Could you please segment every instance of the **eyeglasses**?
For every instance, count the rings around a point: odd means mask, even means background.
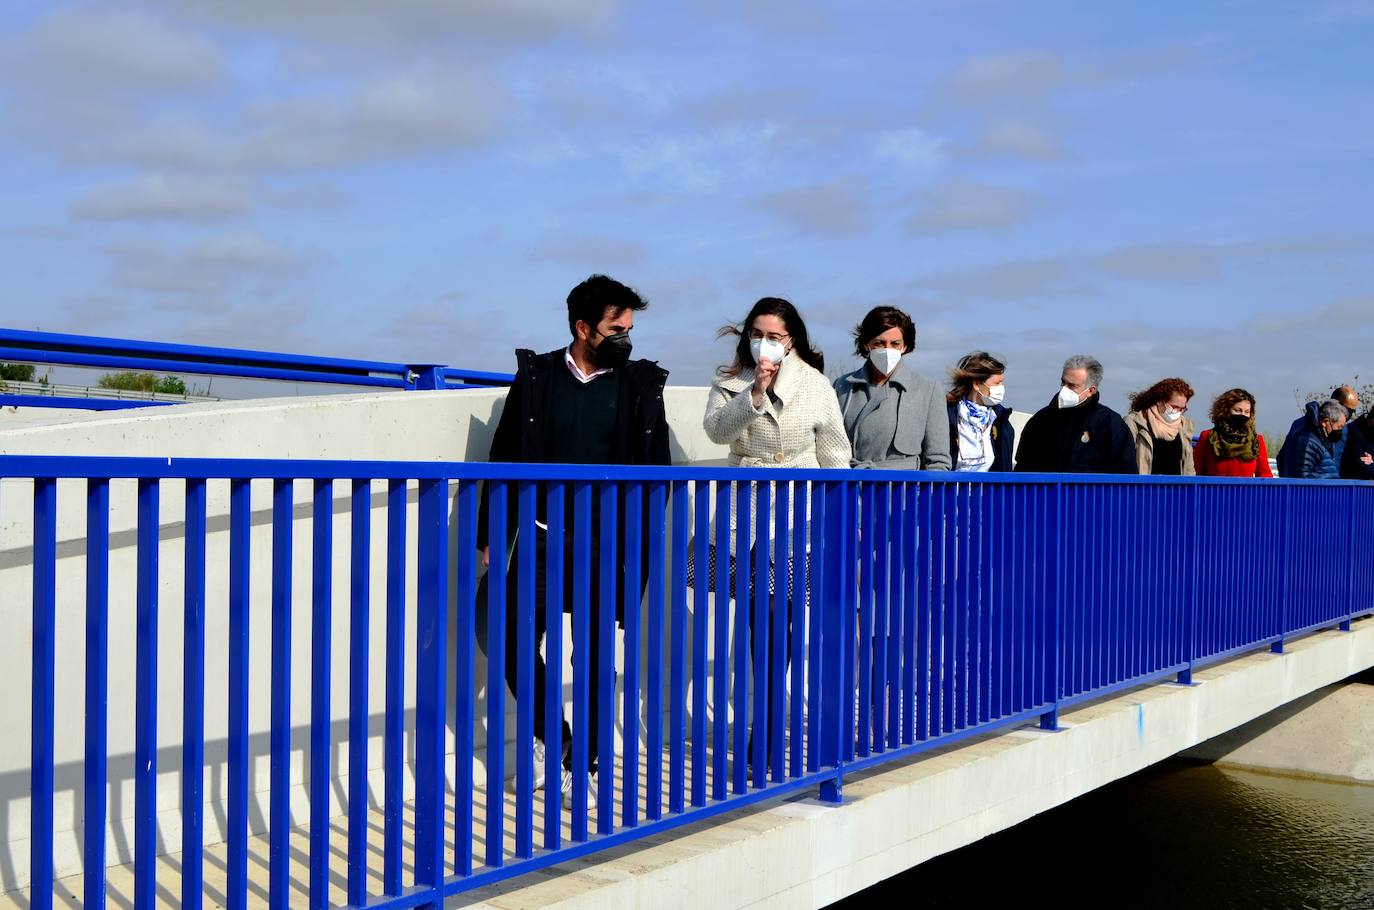
[[[781,343],[790,338],[790,334],[780,333],[763,333],[756,330],[750,330],[748,336],[750,340],[767,340],[777,343]]]

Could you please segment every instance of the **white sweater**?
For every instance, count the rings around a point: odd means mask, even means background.
[[[703,424],[706,434],[713,442],[730,446],[729,462],[734,467],[850,467],[851,449],[836,396],[828,379],[791,352],[783,360],[772,389],[759,409],[752,402],[753,369],[743,370],[740,375],[716,380],[709,394]],[[735,500],[730,498],[730,553],[735,551]],[[794,510],[801,491],[794,491],[791,504]],[[809,498],[803,501],[809,514]]]

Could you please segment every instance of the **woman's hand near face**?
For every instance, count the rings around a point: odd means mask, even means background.
[[[766,357],[760,359],[756,367],[755,381],[751,390],[755,407],[760,407],[768,391],[774,383],[779,366]]]

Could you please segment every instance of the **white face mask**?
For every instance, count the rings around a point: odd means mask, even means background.
[[[903,355],[901,351],[891,348],[877,348],[869,351],[868,358],[871,364],[884,376],[888,376],[894,371]]]
[[[1170,406],[1166,406],[1162,411],[1162,416],[1165,421],[1169,423],[1174,423],[1179,421],[1183,416],[1183,412],[1177,410]]]
[[[780,342],[765,338],[763,339],[752,339],[750,343],[750,350],[756,364],[765,358],[775,365],[780,364],[786,353],[784,345]]]
[[[1078,393],[1066,386],[1062,386],[1058,394],[1057,403],[1060,408],[1070,408],[1078,406],[1081,402]]]
[[[1001,384],[994,387],[988,387],[986,391],[981,393],[983,400],[986,405],[993,405],[1000,404],[1003,400],[1005,396],[1005,385]]]

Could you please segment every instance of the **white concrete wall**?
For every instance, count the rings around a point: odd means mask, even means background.
[[[146,410],[69,415],[36,409],[0,420],[0,454],[60,454],[321,459],[484,460],[505,393],[499,390],[368,394],[200,404]],[[59,482],[56,755],[56,872],[60,876],[79,871],[83,806],[85,579],[85,486],[77,480]],[[132,860],[136,485],[128,480],[111,483],[109,738],[110,772],[108,848],[111,864]],[[162,483],[158,693],[159,845],[175,852],[180,843],[183,615],[183,483]],[[227,714],[228,482],[211,482],[208,487],[206,713],[206,842],[223,840]],[[271,483],[253,483],[250,697],[252,830],[263,831],[267,814],[270,630]],[[0,609],[7,635],[0,639],[0,660],[25,692],[31,677],[32,483],[19,480],[0,480]],[[311,483],[301,481],[295,493],[292,642],[293,816],[301,824],[308,815],[305,782],[310,685]],[[12,699],[0,706],[0,722],[10,734],[0,740],[0,891],[28,884],[30,724],[28,699]],[[343,725],[347,714],[350,517],[347,484],[335,488],[332,638],[335,812],[341,812],[348,760]],[[373,486],[370,782],[374,801],[380,798],[385,602],[385,483]],[[666,394],[674,461],[720,461],[726,454],[699,433],[706,389],[670,389]],[[410,491],[407,573],[407,706],[414,707],[415,490]],[[486,664],[479,658],[472,672],[484,705]],[[484,749],[483,724],[478,724],[477,743]]]

